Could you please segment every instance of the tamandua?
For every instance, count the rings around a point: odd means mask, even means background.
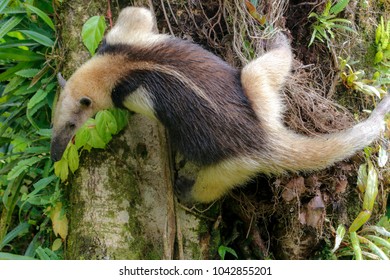
[[[155,21],[150,11],[144,8],[128,7],[121,11],[116,24],[106,36],[103,44],[95,56],[84,64],[66,81],[60,78],[62,89],[55,111],[51,149],[51,156],[54,161],[60,160],[67,145],[79,127],[100,110],[116,107],[124,108],[145,115],[162,123],[168,131],[172,144],[184,158],[200,167],[196,180],[177,178],[176,190],[181,200],[207,203],[219,198],[236,186],[242,185],[259,173],[276,174],[288,171],[305,171],[322,169],[348,157],[369,144],[379,136],[384,127],[384,116],[390,109],[390,97],[384,97],[368,119],[344,131],[312,137],[297,134],[283,125],[283,100],[279,93],[290,71],[292,60],[292,51],[286,39],[268,52],[246,65],[242,70],[238,70],[196,44],[167,35],[154,32]]]

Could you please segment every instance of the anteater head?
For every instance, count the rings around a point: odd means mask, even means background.
[[[100,110],[111,108],[113,106],[111,100],[110,89],[107,85],[107,76],[101,71],[102,67],[96,67],[99,59],[92,59],[76,71],[67,82],[59,73],[58,79],[62,89],[54,112],[53,125],[53,131],[51,145],[51,157],[54,162],[60,160],[69,142],[74,136],[76,132],[88,119],[92,117]]]
[[[53,133],[51,147],[51,154],[52,160],[56,161],[60,160],[65,150],[68,143],[74,136],[78,128],[82,126],[86,121],[100,110],[107,109],[113,107],[111,93],[114,87],[117,83],[128,71],[131,66],[127,65],[124,56],[98,54],[80,67],[67,82],[59,75],[59,80],[62,90],[55,111],[53,123]],[[150,11],[144,8],[130,7],[122,11],[114,27],[107,35],[105,39],[107,44],[130,44],[144,46],[158,41],[166,37],[163,35],[156,35],[155,20]]]

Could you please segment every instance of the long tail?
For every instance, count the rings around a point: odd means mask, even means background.
[[[336,162],[347,158],[371,143],[380,135],[384,128],[384,115],[390,111],[390,96],[385,97],[378,105],[367,120],[357,124],[351,128],[340,132],[311,137],[297,134],[284,126],[282,121],[283,103],[279,91],[290,71],[292,57],[289,45],[285,44],[279,46],[245,66],[241,74],[241,79],[244,90],[250,100],[255,111],[261,122],[261,126],[266,132],[268,139],[266,149],[255,159],[258,163],[258,170],[264,173],[281,173],[285,171],[307,171],[325,168]]]
[[[278,173],[284,170],[293,171],[305,171],[322,169],[328,167],[334,163],[345,159],[351,156],[358,151],[371,144],[374,140],[378,138],[384,129],[384,116],[390,109],[390,96],[386,96],[376,108],[368,119],[355,125],[351,128],[340,132],[310,137],[297,134],[286,128],[276,130],[269,130],[272,136],[272,140],[269,151],[272,164],[267,167],[268,172]]]

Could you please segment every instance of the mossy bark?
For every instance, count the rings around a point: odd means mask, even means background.
[[[70,201],[69,213],[71,218],[68,242],[67,257],[71,259],[85,258],[90,259],[156,259],[169,258],[164,252],[164,242],[172,242],[170,232],[175,229],[169,218],[173,213],[173,196],[171,190],[171,180],[169,171],[166,167],[166,155],[159,153],[165,150],[164,143],[160,142],[164,139],[164,131],[156,124],[135,114],[130,120],[129,126],[120,136],[115,138],[105,150],[85,153],[82,164],[71,182]]]

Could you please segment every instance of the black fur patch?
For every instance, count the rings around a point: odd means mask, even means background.
[[[168,66],[190,80],[202,90],[213,104],[201,97],[179,77],[164,72],[135,69],[128,72],[125,78],[118,82],[112,93],[112,98],[115,105],[123,107],[124,98],[140,86],[144,87],[150,94],[157,117],[168,130],[172,144],[189,160],[202,165],[209,165],[236,155],[250,154],[261,149],[264,143],[263,134],[260,123],[242,89],[239,71],[231,67],[219,58],[196,45],[177,39],[171,39],[152,48],[141,48],[129,45],[103,45],[97,54],[125,55],[129,62],[145,61],[164,66]]]

